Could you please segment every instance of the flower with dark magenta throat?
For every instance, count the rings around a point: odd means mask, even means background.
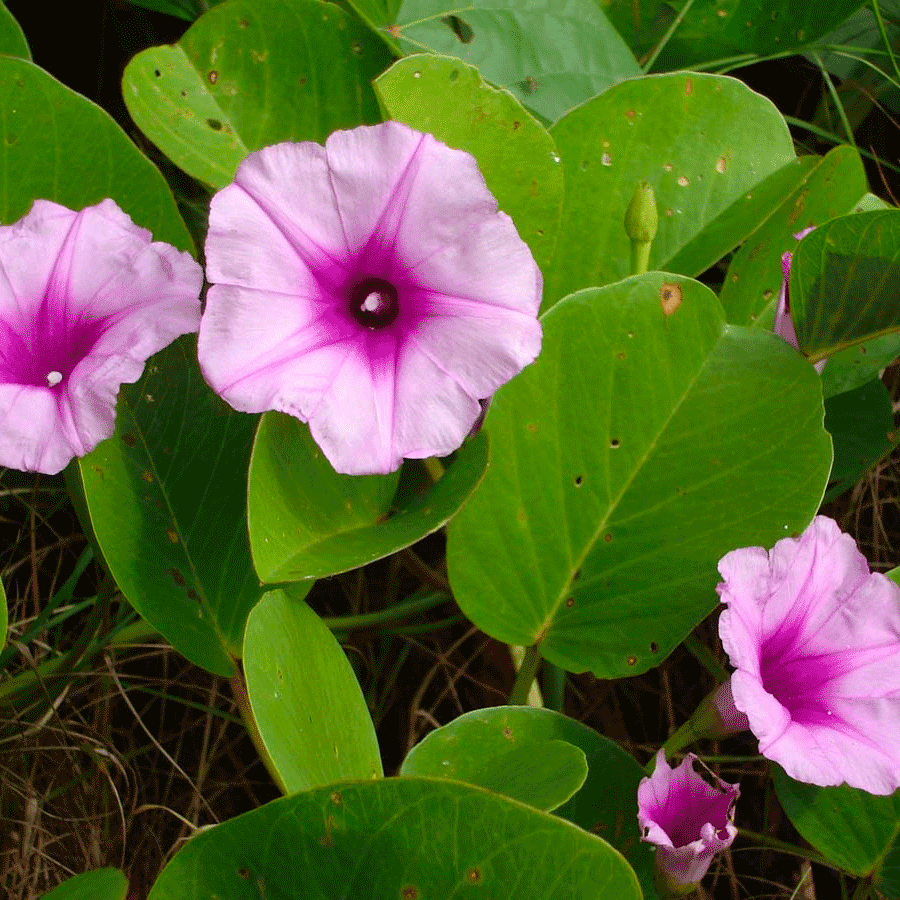
[[[121,384],[138,380],[147,358],[183,334],[198,330],[202,269],[188,254],[152,240],[149,232],[139,227],[110,199],[77,212],[47,200],[37,200],[23,220],[0,230],[0,465],[56,475],[75,457],[84,455],[113,434],[116,398]]]
[[[742,718],[759,740],[760,753],[781,765],[793,779],[823,786],[843,783],[876,794],[890,794],[900,786],[900,588],[884,576],[871,571],[850,535],[842,534],[834,520],[818,516],[800,537],[781,539],[769,553],[757,546],[730,551],[718,564],[724,581],[717,589],[726,608],[719,622],[720,635],[735,671],[729,680],[734,722]],[[719,704],[729,705],[728,689],[719,693]]]
[[[738,784],[730,784],[712,776],[713,784],[708,783],[694,768],[696,756],[689,752],[680,765],[671,769],[662,750],[658,750],[652,776],[642,779],[638,788],[638,821],[643,840],[656,845],[657,868],[679,886],[696,884],[705,876],[715,854],[732,845],[738,831],[733,823],[735,805],[740,793]]]
[[[206,249],[209,292],[199,334],[199,359],[207,382],[233,407],[250,413],[277,409],[309,423],[312,435],[337,471],[348,474],[388,473],[404,459],[446,455],[459,447],[480,415],[480,403],[537,357],[542,333],[536,317],[542,289],[541,273],[509,217],[498,211],[472,156],[396,122],[333,133],[325,143],[281,143],[248,155],[232,183],[213,197]]]

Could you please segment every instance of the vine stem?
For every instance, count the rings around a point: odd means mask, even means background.
[[[541,659],[537,644],[526,648],[516,679],[508,699],[508,705],[513,706],[527,705],[530,690],[536,676]]]

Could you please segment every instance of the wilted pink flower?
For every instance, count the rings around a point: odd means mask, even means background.
[[[776,305],[773,326],[773,332],[796,349],[800,349],[790,308],[789,295],[789,281],[793,252],[785,252],[781,258],[783,279]],[[807,228],[794,235],[795,240],[800,240],[815,229]],[[823,359],[814,364],[817,371],[821,372],[827,361]]]
[[[734,808],[740,792],[737,784],[730,784],[712,776],[716,784],[710,784],[695,771],[694,764],[698,757],[689,752],[678,767],[670,768],[662,750],[658,750],[652,776],[642,779],[638,788],[638,821],[643,840],[656,845],[657,867],[674,882],[680,885],[696,884],[704,877],[715,854],[731,845],[738,833],[734,823]]]
[[[757,546],[729,552],[718,564],[724,581],[717,589],[727,607],[720,617],[719,632],[735,671],[730,680],[735,709],[746,716],[763,755],[780,764],[791,778],[823,786],[845,783],[875,794],[890,794],[900,786],[900,589],[883,575],[871,572],[850,535],[842,534],[833,520],[818,516],[800,537],[781,539],[769,553]]]
[[[532,361],[540,350],[541,330],[536,318],[542,283],[540,272],[509,217],[499,211],[472,157],[394,121],[331,134],[324,147],[314,143],[281,143],[252,154],[240,165],[234,182],[213,197],[206,250],[208,279],[212,282],[199,332],[200,365],[210,385],[235,408],[251,413],[277,409],[308,422],[313,436],[337,471],[349,474],[386,473],[398,467],[403,459],[445,455],[460,446],[480,414],[480,402]]]
[[[198,330],[202,271],[191,257],[164,243],[151,243],[151,233],[137,226],[111,199],[76,212],[47,200],[36,200],[26,217],[11,226],[0,226],[0,465],[52,475],[62,470],[74,456],[83,456],[114,432],[115,402],[120,385],[139,379],[147,358],[183,334]]]

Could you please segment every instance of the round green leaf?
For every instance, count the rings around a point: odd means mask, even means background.
[[[787,125],[772,103],[733,78],[694,73],[626,80],[569,113],[550,129],[565,166],[566,194],[556,253],[545,286],[545,307],[577,289],[614,282],[629,274],[630,245],[624,229],[625,211],[638,183],[644,180],[654,188],[659,212],[659,228],[651,250],[650,268],[668,270],[670,261],[739,198],[795,157]]]
[[[603,4],[609,17],[637,55],[641,58],[657,45],[675,24],[676,15],[680,17],[677,27],[653,66],[657,70],[694,67],[699,63],[736,58],[743,61],[806,46],[830,31],[863,4],[860,0],[842,0],[826,6],[810,3],[794,4],[787,0],[734,0],[726,4],[719,0],[698,0],[684,7],[661,0],[604,0]],[[843,43],[836,36],[829,43]]]
[[[121,388],[117,409],[115,435],[79,461],[91,523],[105,561],[122,592],[143,617],[192,662],[218,675],[231,676],[235,670],[233,659],[240,656],[245,620],[261,592],[252,570],[246,529],[245,490],[247,468],[255,418],[231,410],[206,386],[196,362],[196,337],[187,335],[150,360],[140,381]]]
[[[101,868],[72,877],[53,890],[43,896],[42,900],[124,900],[128,891],[128,882],[125,875],[119,870],[112,868]]]
[[[755,323],[770,329],[783,277],[781,257],[784,252],[797,250],[798,243],[794,235],[805,229],[850,212],[866,190],[866,176],[858,153],[852,147],[842,146],[834,149],[821,159],[811,158],[817,162],[801,183],[791,191],[786,191],[779,209],[759,228],[732,259],[720,296],[730,322],[747,325]]]
[[[814,361],[882,334],[900,329],[900,209],[855,214],[836,219],[818,228],[803,239],[795,252],[791,267],[790,288],[791,309],[801,350]]]
[[[4,150],[0,155],[0,222],[11,223],[25,215],[36,198],[48,199],[78,210],[110,196],[138,225],[150,229],[155,239],[170,243],[180,249],[193,251],[193,245],[168,186],[158,170],[142,155],[108,114],[88,100],[70,90],[26,60],[0,57],[0,141]]]
[[[545,659],[571,671],[591,670],[599,677],[618,677],[643,671],[658,663],[716,604],[717,562],[729,549],[768,544],[807,525],[819,505],[831,463],[831,443],[824,429],[821,390],[816,371],[780,338],[761,330],[726,325],[720,304],[704,285],[673,275],[653,273],[603,288],[579,292],[544,315],[544,350],[536,362],[495,396],[486,424],[492,443],[492,462],[482,486],[449,526],[448,567],[457,602],[470,619],[490,635],[511,644],[538,644]]]
[[[151,48],[137,55],[127,66],[123,80],[123,97],[137,125],[168,157],[190,175],[217,188],[231,182],[237,166],[249,152],[282,141],[323,141],[333,130],[379,121],[377,105],[369,83],[391,61],[384,45],[335,4],[313,0],[231,0],[205,12],[176,45]]]
[[[408,754],[401,769],[401,774],[440,777],[478,785],[546,811],[552,811],[571,798],[582,786],[588,774],[585,752],[561,735],[563,727],[554,730],[555,716],[567,722],[564,716],[546,710],[527,707],[502,707],[469,713],[432,732]]]
[[[508,92],[488,85],[475,68],[453,58],[420,55],[399,61],[376,81],[375,88],[381,102],[390,117],[433,135],[451,146],[468,151],[477,161],[489,188],[496,198],[500,209],[510,215],[523,239],[529,246],[539,266],[544,267],[553,253],[563,200],[563,172],[553,139],[533,116]]]
[[[846,871],[859,876],[877,874],[888,853],[897,850],[896,842],[900,832],[900,790],[891,796],[877,796],[844,785],[824,788],[791,780],[779,766],[773,766],[775,788],[780,802],[796,830],[824,856]]]
[[[900,440],[900,434],[894,425],[893,409],[890,394],[882,382],[876,378],[866,384],[849,392],[827,398],[825,402],[825,428],[831,434],[834,447],[834,461],[825,502],[833,499],[852,487],[880,458],[895,448]]]
[[[483,478],[487,462],[487,438],[481,433],[463,446],[442,477],[429,491],[392,510],[400,472],[384,476],[357,477],[337,474],[313,440],[306,425],[285,414],[270,412],[262,416],[253,449],[248,488],[248,517],[254,565],[262,582],[272,583],[315,578],[353,569],[407,547],[444,525],[458,511]]]
[[[568,773],[568,779],[574,787],[577,774],[580,778],[571,798],[556,810],[556,814],[605,839],[621,852],[636,870],[646,899],[655,898],[654,859],[649,845],[641,842],[637,819],[637,786],[646,773],[628,753],[590,728],[562,714],[547,709],[528,707],[499,707],[471,712],[432,732],[410,751],[400,771],[404,775],[428,775],[476,784],[536,806],[537,788],[551,786],[540,781],[549,772],[544,755],[554,743],[579,748],[586,760],[587,778],[582,777],[580,767]],[[519,755],[523,766],[517,773],[510,764]]]
[[[295,900],[299,893],[323,900],[369,897],[390,900],[426,900],[475,894],[488,898],[518,897],[539,900],[641,900],[635,874],[618,852],[601,840],[563,820],[470,785],[427,778],[398,778],[358,783],[344,783],[284,798],[194,836],[166,867],[151,892],[149,900],[193,900],[199,896],[227,900]]]
[[[384,35],[389,44],[405,55],[425,50],[452,56],[477,66],[487,80],[512,92],[522,104],[549,122],[618,81],[642,74],[635,58],[594,0],[568,0],[562,4],[553,0],[472,0],[462,8],[451,0],[408,0],[387,3],[370,0],[350,0],[351,5]]]
[[[382,776],[380,753],[374,728],[361,688],[342,648],[320,618],[300,599],[277,590],[265,594],[248,618],[244,642],[244,669],[248,694],[262,739],[287,793],[302,791],[341,780]]]
[[[6,7],[3,2],[0,2],[0,54],[28,59],[32,58],[24,33],[16,20]]]

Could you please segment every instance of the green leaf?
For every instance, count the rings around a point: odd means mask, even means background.
[[[817,510],[831,465],[831,442],[822,427],[823,411],[819,379],[814,369],[778,337],[764,331],[726,325],[721,307],[707,287],[679,276],[654,273],[573,295],[543,316],[544,348],[539,360],[496,394],[485,424],[492,441],[492,462],[482,486],[449,526],[448,568],[456,599],[467,616],[486,633],[509,644],[540,645],[541,656],[565,669],[610,678],[639,673],[658,663],[716,605],[717,561],[734,547],[773,544],[778,538],[804,528]]]
[[[470,0],[462,6],[449,0],[406,0],[388,3],[375,0],[349,0],[362,17],[381,32],[390,45],[405,55],[426,51],[453,56],[478,67],[485,79],[512,92],[522,104],[549,122],[559,118],[562,114],[620,80],[641,75],[640,67],[595,0]]]
[[[844,785],[824,788],[795,781],[789,778],[779,766],[773,766],[775,788],[779,799],[788,817],[798,832],[824,856],[849,873],[859,876],[877,875],[889,852],[897,852],[897,839],[900,834],[900,790],[891,796],[877,796]]]
[[[158,170],[142,155],[108,114],[85,98],[70,90],[26,60],[0,57],[0,186],[0,222],[11,223],[25,215],[36,198],[49,199],[76,210],[110,197],[138,224],[152,231],[154,238],[193,252],[193,245],[168,186]]]
[[[191,22],[195,20],[208,8],[217,4],[220,0],[128,0],[132,5],[169,15]]]
[[[858,154],[852,147],[842,146],[834,149],[821,159],[812,158],[816,163],[801,184],[786,194],[778,210],[767,219],[732,259],[719,297],[730,322],[746,325],[755,323],[770,329],[783,277],[781,257],[784,252],[794,252],[798,246],[795,234],[851,211],[866,189],[866,176]]]
[[[552,811],[567,801],[582,787],[589,772],[585,752],[564,736],[565,725],[556,722],[556,717],[568,723],[565,717],[547,710],[524,707],[501,707],[468,713],[431,733],[410,751],[401,768],[401,774],[445,778],[477,785],[546,811]]]
[[[233,658],[240,657],[245,621],[260,593],[252,568],[246,531],[245,494],[246,475],[255,418],[231,410],[207,387],[196,362],[196,337],[187,335],[149,361],[139,382],[121,387],[114,436],[79,462],[93,530],[109,569],[126,598],[176,649],[197,665],[223,677],[235,674]]]
[[[341,780],[378,777],[383,775],[376,733],[355,674],[342,649],[322,620],[301,600],[278,590],[264,594],[248,619],[244,642],[244,669],[250,701],[261,737],[288,793],[303,791]]]
[[[428,492],[393,510],[392,505],[400,474],[358,477],[337,474],[313,440],[306,425],[285,414],[270,412],[262,417],[254,445],[249,476],[248,517],[254,565],[262,582],[271,583],[316,578],[353,569],[407,547],[444,525],[458,511],[483,478],[488,456],[486,435],[480,434],[463,446],[442,477]]]
[[[812,232],[801,241],[793,257],[790,280],[790,300],[800,348],[813,362],[882,334],[900,329],[900,209],[852,214],[832,221]]]
[[[743,195],[795,158],[787,126],[772,103],[736,80],[716,75],[680,74],[637,79],[618,84],[565,116],[550,129],[565,166],[566,194],[555,256],[545,284],[545,307],[576,289],[618,281],[629,274],[630,245],[624,229],[625,210],[640,180],[653,186],[659,211],[659,227],[650,255],[650,268],[668,270],[671,261],[713,223]],[[703,254],[698,250],[696,258],[685,261],[692,272]],[[720,245],[731,244],[735,237],[731,233]]]
[[[860,387],[846,393],[827,398],[825,402],[825,427],[832,437],[834,448],[834,461],[825,502],[832,500],[850,488],[883,456],[900,444],[900,432],[895,428],[891,397],[883,383],[877,378]]]
[[[477,787],[435,779],[397,778],[340,784],[284,798],[198,834],[185,845],[163,871],[148,900],[193,900],[199,896],[231,900],[283,900],[297,896],[298,888],[319,900],[365,897],[406,900],[466,896],[474,891],[486,898],[518,896],[532,900],[641,900],[635,875],[623,858],[603,841],[562,820]]]
[[[862,0],[843,0],[824,6],[810,3],[798,4],[785,0],[734,0],[726,5],[718,0],[694,0],[654,65],[655,70],[689,68],[716,60],[745,59],[777,53],[783,54],[793,48],[802,48],[828,33],[862,5]],[[601,0],[610,18],[637,55],[645,54],[658,43],[674,24],[675,17],[685,3],[671,3],[664,0]]]
[[[590,728],[566,716],[547,709],[527,707],[500,707],[469,712],[431,733],[410,751],[401,768],[402,775],[426,775],[477,784],[535,806],[539,781],[548,771],[546,754],[551,745],[562,744],[580,749],[587,763],[587,779],[577,767],[567,775],[566,783],[578,784],[570,799],[556,810],[556,814],[605,839],[621,852],[637,871],[646,900],[655,897],[653,855],[649,845],[641,842],[637,819],[637,786],[646,773],[628,753]],[[511,765],[517,754],[522,758],[522,767],[516,772]],[[562,779],[556,787],[561,794]]]
[[[229,0],[206,13],[188,30],[177,45],[149,48],[132,59],[123,76],[123,95],[131,115],[144,133],[176,164],[197,179],[219,188],[231,181],[238,165],[249,152],[282,141],[323,141],[333,130],[379,121],[378,107],[369,83],[391,60],[384,45],[335,4],[311,0]]]
[[[512,218],[522,238],[529,246],[539,266],[544,268],[553,254],[563,201],[563,174],[554,142],[548,133],[509,92],[491,87],[481,77],[477,69],[452,58],[418,55],[398,62],[375,82],[375,91],[389,116],[419,130],[428,132],[449,145],[470,152],[477,160],[488,187],[497,199],[499,208]]]
[[[30,50],[23,31],[17,21],[2,2],[0,2],[0,54],[16,57],[20,57],[27,60],[31,59]]]
[[[113,868],[101,868],[72,877],[53,890],[43,896],[42,900],[124,900],[128,891],[128,881],[122,872]]]
[[[842,351],[830,357],[822,373],[823,395],[827,398],[859,388],[878,376],[879,372],[900,355],[900,333],[895,332],[874,338]]]

